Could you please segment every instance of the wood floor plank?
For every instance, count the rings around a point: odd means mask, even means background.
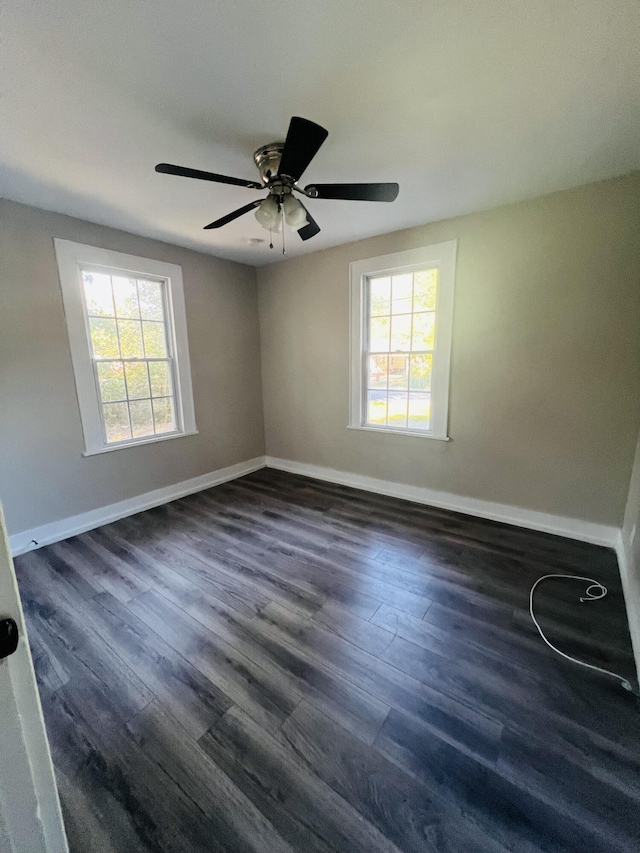
[[[214,825],[163,769],[141,750],[132,734],[118,721],[114,706],[118,701],[89,677],[81,677],[72,685],[66,685],[46,702],[43,709],[55,764],[68,776],[75,790],[85,793],[93,802],[93,819],[117,844],[116,850],[142,850],[156,853],[230,853],[216,838]],[[86,847],[77,847],[72,853],[85,853]],[[134,837],[137,841],[131,848],[123,845],[131,844]]]
[[[263,623],[275,638],[280,636],[281,642],[294,645],[331,668],[358,687],[392,707],[397,707],[426,720],[444,738],[453,742],[459,750],[466,750],[485,761],[493,762],[497,757],[502,725],[474,709],[471,702],[466,703],[419,681],[349,642],[345,641],[311,621],[273,603],[254,618]]]
[[[264,549],[244,545],[228,550],[229,555],[244,566],[257,571],[265,570],[289,583],[294,581],[298,583],[303,582],[321,598],[322,602],[329,601],[336,603],[367,619],[377,610],[383,598],[391,598],[398,604],[421,616],[425,613],[432,601],[393,589],[389,591],[385,584],[369,583],[367,593],[363,592],[359,580],[333,569],[318,571],[317,564],[311,562],[310,558],[299,554],[294,557]]]
[[[371,619],[373,623],[418,646],[445,656],[459,654],[466,658],[466,647],[470,646],[490,657],[496,657],[529,671],[535,679],[543,671],[546,676],[564,678],[568,675],[567,665],[542,642],[530,619],[524,624],[515,613],[509,618],[488,622],[434,603],[422,621],[383,604]],[[568,653],[576,655],[583,660],[591,660],[597,665],[612,669],[632,677],[633,660],[629,653],[618,646],[611,647],[603,643],[585,642],[584,635],[576,635],[576,641],[572,646],[567,640],[566,632],[550,630],[549,637]],[[587,649],[593,653],[591,657],[585,653]]]
[[[338,853],[399,853],[399,848],[381,833],[331,788],[299,762],[278,742],[264,732],[240,709],[232,708],[199,742],[202,748],[227,774],[264,814],[268,814],[272,823],[296,850],[320,850]]]
[[[23,607],[31,624],[36,627],[41,636],[46,633],[48,649],[62,665],[70,681],[87,672],[101,682],[107,691],[112,691],[119,696],[118,706],[125,721],[153,699],[153,694],[145,684],[102,638],[93,631],[91,623],[84,614],[77,614],[70,610],[44,610],[32,600],[27,592],[23,597]]]
[[[631,853],[627,840],[616,831],[602,835],[592,821],[586,824],[563,810],[562,805],[548,796],[540,797],[531,793],[521,778],[516,785],[491,766],[474,760],[432,736],[427,727],[414,717],[392,709],[375,744],[383,754],[418,776],[433,793],[449,799],[464,809],[465,814],[487,833],[511,850],[534,851],[562,851],[598,853]]]
[[[304,700],[294,711],[276,734],[277,739],[291,749],[296,757],[353,806],[402,850],[408,853],[450,853],[504,851],[492,838],[467,822],[462,809],[455,809],[443,800],[433,796],[429,790],[416,782],[378,752],[370,750],[358,740],[351,737]]]
[[[232,580],[252,586],[266,598],[281,601],[293,609],[306,614],[313,613],[324,604],[325,598],[322,593],[307,583],[286,577],[282,573],[274,574],[263,567],[249,566],[243,559],[236,559],[224,551],[201,539],[189,541],[180,541],[180,546],[187,554],[195,556],[208,565],[210,574],[213,569],[216,575],[229,576]]]
[[[269,518],[286,519],[290,524],[312,526],[317,535],[323,536],[322,541],[326,541],[354,552],[374,557],[387,545],[392,545],[371,535],[358,536],[354,531],[326,518],[325,511],[329,506],[317,505],[318,501],[312,501],[310,506],[303,499],[294,504],[280,495],[278,491],[272,488],[264,489],[265,484],[255,482],[247,483],[238,480],[225,484],[225,489],[219,491],[221,499],[232,500],[234,504],[240,503],[244,508],[259,509]],[[290,543],[289,536],[283,536],[279,541]]]
[[[385,605],[381,604],[369,620],[354,618],[354,614],[336,603],[328,602],[312,616],[313,621],[345,640],[374,655],[380,656],[392,641],[395,635],[395,631],[375,621],[376,615]],[[416,621],[420,625],[424,624],[421,620],[400,611],[395,611],[408,619]]]
[[[182,548],[168,541],[158,542],[149,531],[143,522],[125,526],[124,534],[135,541],[137,548],[147,555],[171,568],[174,572],[182,576],[202,591],[207,592],[247,615],[253,615],[272,600],[262,593],[251,584],[240,581],[231,574],[212,571],[212,566],[186,548]]]
[[[564,661],[544,645],[528,615],[529,588],[540,575],[552,572],[592,575],[610,590],[605,599],[580,605],[580,581],[548,581],[536,590],[536,611],[546,632],[562,648],[636,679],[615,552],[608,549],[267,469],[16,558],[16,569],[72,853],[231,853],[265,851],[424,853],[628,853],[640,849],[640,702],[613,680]]]
[[[508,602],[495,596],[495,586],[487,578],[462,585],[450,577],[421,575],[401,569],[389,567],[378,560],[350,553],[335,546],[324,554],[306,557],[306,562],[321,571],[346,578],[358,588],[366,582],[366,587],[388,604],[423,619],[433,600],[446,602],[457,608],[481,613],[485,616],[497,611],[511,613],[515,604],[526,600],[525,590],[513,589]]]
[[[82,609],[83,602],[105,589],[99,583],[91,584],[78,574],[68,560],[61,556],[63,543],[59,543],[46,550],[40,550],[26,553],[18,557],[15,562],[16,566],[24,585],[32,578],[31,589],[32,595],[43,607],[52,606],[60,602],[68,602]]]
[[[608,549],[533,531],[513,527],[505,524],[399,500],[390,500],[386,497],[325,482],[313,482],[313,488],[326,496],[334,496],[335,500],[328,513],[345,517],[360,528],[373,526],[380,531],[396,531],[403,540],[423,542],[423,553],[429,549],[431,543],[442,539],[465,545],[471,543],[497,552],[518,555],[526,551],[533,557],[539,557],[549,566],[555,558],[563,565],[581,565],[588,559],[601,565],[615,565],[615,558]],[[283,475],[284,482],[291,488],[294,475]]]
[[[284,540],[307,550],[321,553],[333,544],[335,540],[327,526],[322,527],[299,516],[294,520],[272,507],[267,510],[263,507],[259,512],[245,504],[239,506],[237,502],[230,502],[226,495],[218,495],[214,489],[193,496],[194,502],[210,516],[227,522],[227,520],[249,529],[254,533],[258,532],[276,540]]]
[[[284,503],[288,512],[304,512],[316,518],[320,517],[322,525],[328,527],[337,538],[336,544],[347,549],[373,557],[385,547],[393,548],[397,547],[417,557],[424,552],[424,544],[412,545],[404,538],[392,536],[376,529],[357,530],[353,525],[327,514],[335,505],[335,498],[320,493],[316,483],[310,485],[308,480],[301,478],[296,488],[296,477],[289,477],[283,482],[279,482],[272,477],[273,472],[270,472],[268,482],[257,473],[253,476],[234,481],[233,485],[239,489],[243,489],[250,494],[258,494],[269,499],[270,505],[279,506],[284,494],[287,499]]]
[[[131,811],[105,788],[103,776],[89,773],[81,774],[82,784],[77,784],[80,777],[70,778],[57,767],[56,777],[65,828],[70,850],[85,853],[120,853],[126,851],[158,849],[158,846],[151,847],[136,829]]]
[[[426,684],[437,685],[448,694],[462,700],[472,700],[477,707],[504,725],[511,719],[526,717],[531,726],[560,718],[569,718],[582,725],[588,724],[601,733],[612,732],[611,714],[614,714],[616,735],[631,738],[637,733],[638,721],[636,703],[608,679],[608,685],[603,682],[603,689],[596,695],[588,690],[580,691],[573,682],[574,670],[563,671],[553,664],[543,673],[534,675],[504,659],[499,660],[469,646],[462,657],[432,652],[396,636],[382,655],[384,660],[406,673]]]
[[[137,715],[128,725],[142,751],[158,764],[175,783],[208,817],[214,837],[225,850],[241,853],[262,853],[267,850],[273,853],[293,853],[293,849],[278,833],[270,822],[201,748],[159,702],[154,701]]]
[[[304,697],[366,742],[373,743],[390,707],[338,675],[330,668],[301,651],[295,644],[283,644],[278,637],[273,637],[265,623],[255,619],[249,621],[214,598],[205,596],[187,607],[187,611],[204,626],[222,638],[265,670],[289,686],[295,694]]]
[[[289,685],[263,669],[228,643],[210,632],[205,632],[196,620],[183,611],[178,611],[159,595],[149,592],[138,597],[127,605],[130,610],[188,660],[223,693],[239,706],[268,731],[275,731],[303,697],[290,689]]]
[[[105,589],[121,601],[125,602],[141,592],[150,589],[148,584],[125,564],[105,549],[90,535],[86,533],[74,538],[72,542],[67,541],[65,554],[70,562],[78,568],[91,567],[102,589]]]
[[[46,641],[42,639],[34,622],[30,620],[27,636],[31,652],[39,694],[44,699],[69,681],[70,676],[53,652]]]
[[[496,768],[500,775],[514,784],[572,818],[578,824],[592,828],[597,835],[608,841],[612,850],[619,846],[623,849],[632,850],[640,838],[640,797],[638,793],[638,784],[619,788],[602,779],[592,776],[588,769],[567,759],[559,761],[553,744],[547,744],[542,738],[532,738],[508,730],[503,732],[499,757]],[[615,823],[615,833],[609,828]]]
[[[202,735],[232,704],[231,700],[193,665],[150,629],[127,608],[106,592],[95,598],[95,606],[92,610],[92,623],[104,639],[118,654],[191,735],[195,739]]]
[[[182,574],[176,571],[164,561],[147,554],[143,549],[128,541],[109,526],[91,532],[91,540],[99,542],[104,549],[115,556],[129,567],[136,576],[144,578],[154,589],[179,605],[189,602],[198,598],[201,593],[201,589],[198,585]]]

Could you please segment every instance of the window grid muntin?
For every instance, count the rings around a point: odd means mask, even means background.
[[[169,328],[170,308],[168,297],[168,281],[163,278],[147,275],[142,276],[123,270],[101,267],[97,265],[80,265],[82,302],[87,328],[88,341],[103,437],[105,446],[112,447],[122,444],[134,443],[158,437],[166,437],[181,433],[180,410],[173,343]],[[85,275],[97,274],[109,276],[110,292],[113,315],[91,314],[87,305],[84,279]],[[91,319],[114,320],[119,354],[119,358],[101,358],[95,356],[90,324]],[[103,401],[101,388],[97,371],[97,364],[109,362],[118,362],[123,364],[123,376],[127,399]],[[138,318],[120,317],[117,312],[113,281],[114,276],[134,281],[138,311]],[[129,433],[129,437],[116,441],[109,441],[107,435],[104,406],[126,403]],[[163,320],[143,318],[139,290],[139,281],[156,282],[160,287]],[[139,322],[144,357],[123,357],[118,320]],[[130,398],[125,363],[146,363],[150,397]],[[154,322],[162,325],[166,357],[146,356],[146,348],[142,322]],[[153,432],[135,436],[133,434],[130,403],[149,401],[153,426]],[[154,397],[151,388],[151,379],[149,371],[149,362],[161,362],[167,362],[170,394]],[[168,399],[172,402],[173,430],[157,431],[153,400]]]
[[[363,339],[365,343],[362,353],[362,426],[381,429],[387,428],[400,431],[428,433],[432,430],[434,361],[437,331],[437,306],[440,284],[440,272],[438,264],[426,266],[422,265],[411,268],[401,268],[369,274],[365,278],[365,301],[366,311],[364,317],[365,325]],[[414,318],[416,314],[433,314],[433,348],[421,350],[391,350],[393,330],[393,317],[411,316],[410,333],[410,348],[413,344]],[[369,392],[384,390],[370,387],[369,368],[370,357],[387,356],[387,362],[385,400],[385,423],[369,421]],[[415,274],[436,272],[436,308],[415,311]],[[412,356],[431,355],[431,373],[429,392],[411,389]],[[393,278],[411,273],[411,312],[393,313]],[[389,277],[389,314],[372,314],[372,281]],[[429,398],[429,409],[428,424],[426,428],[409,424],[409,409],[411,394],[416,394]],[[389,317],[388,351],[369,350],[372,318],[379,319]],[[391,364],[391,356],[405,357],[408,361],[407,370],[407,390],[390,388]],[[406,393],[405,425],[389,424],[389,392]]]

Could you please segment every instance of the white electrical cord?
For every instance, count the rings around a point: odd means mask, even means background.
[[[544,634],[534,614],[533,604],[534,592],[537,586],[543,581],[550,578],[565,578],[584,581],[589,584],[584,596],[580,597],[580,602],[600,600],[607,595],[607,588],[602,584],[592,578],[563,574],[548,574],[539,578],[533,585],[530,591],[529,604],[530,615],[540,635],[546,644],[555,652],[566,659],[582,666],[610,676],[620,681],[624,689],[633,692],[633,688],[629,680],[618,674],[602,668],[579,660],[563,652],[551,643]]]

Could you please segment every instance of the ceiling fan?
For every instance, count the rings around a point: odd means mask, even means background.
[[[329,131],[309,120],[295,116],[291,120],[285,142],[274,142],[262,146],[254,152],[254,161],[260,173],[261,182],[241,179],[161,162],[155,168],[156,172],[188,177],[255,189],[267,189],[269,193],[266,198],[254,201],[206,225],[205,229],[219,228],[254,209],[256,218],[263,227],[271,231],[280,232],[283,220],[297,230],[302,240],[307,240],[319,233],[321,229],[303,204],[293,195],[294,191],[308,198],[393,202],[399,193],[398,183],[368,183],[312,184],[302,188],[297,183],[327,137]]]

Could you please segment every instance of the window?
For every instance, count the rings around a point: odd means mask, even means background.
[[[181,267],[56,239],[55,244],[85,443],[86,455],[196,433],[195,425]]]
[[[351,384],[350,427],[421,436],[446,440],[455,263],[456,240],[423,248],[351,263]]]

